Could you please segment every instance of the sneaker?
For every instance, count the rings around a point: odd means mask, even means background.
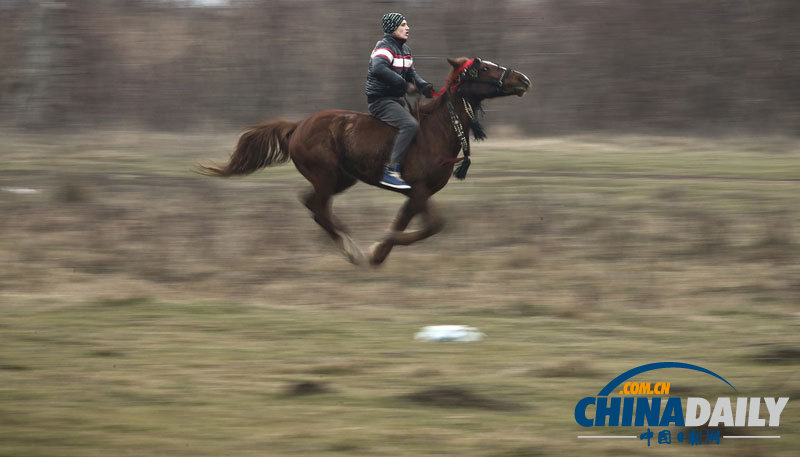
[[[401,177],[400,173],[397,166],[392,167],[388,166],[384,168],[384,172],[379,184],[396,189],[409,189],[412,187],[406,183]]]

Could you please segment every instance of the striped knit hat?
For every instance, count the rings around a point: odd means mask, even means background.
[[[395,31],[398,27],[405,19],[403,15],[399,13],[386,13],[382,18],[381,24],[384,32],[387,33],[391,33]]]

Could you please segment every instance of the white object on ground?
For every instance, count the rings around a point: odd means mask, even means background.
[[[20,194],[35,194],[40,193],[40,190],[28,188],[9,188],[5,187],[1,190],[11,193]]]
[[[486,335],[473,327],[461,325],[438,325],[436,326],[426,326],[415,334],[415,339],[422,341],[445,342],[473,342],[482,340]]]

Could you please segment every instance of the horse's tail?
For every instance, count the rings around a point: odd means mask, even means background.
[[[276,164],[285,163],[290,159],[288,147],[289,140],[299,123],[280,120],[260,124],[249,129],[240,136],[238,143],[227,164],[223,166],[207,166],[199,165],[200,173],[211,176],[225,177],[250,174],[262,168]]]

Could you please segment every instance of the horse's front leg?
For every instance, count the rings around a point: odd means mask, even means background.
[[[391,233],[382,241],[373,245],[369,262],[373,265],[379,265],[384,261],[395,245],[408,245],[438,233],[443,228],[443,221],[432,208],[428,200],[431,195],[421,193],[413,194],[401,209],[392,227]],[[424,217],[424,225],[423,229],[408,233],[404,232],[413,217],[421,213]]]
[[[406,246],[434,235],[440,232],[444,226],[444,221],[434,209],[430,203],[426,201],[425,206],[422,212],[423,222],[423,228],[413,232],[394,232],[390,238],[395,245],[401,245]]]
[[[381,264],[386,258],[391,251],[394,245],[393,240],[393,236],[398,233],[402,233],[407,227],[413,218],[420,210],[419,205],[413,204],[415,201],[413,197],[406,201],[399,211],[390,229],[390,234],[383,240],[374,244],[371,248],[370,260],[370,264],[375,265]]]

